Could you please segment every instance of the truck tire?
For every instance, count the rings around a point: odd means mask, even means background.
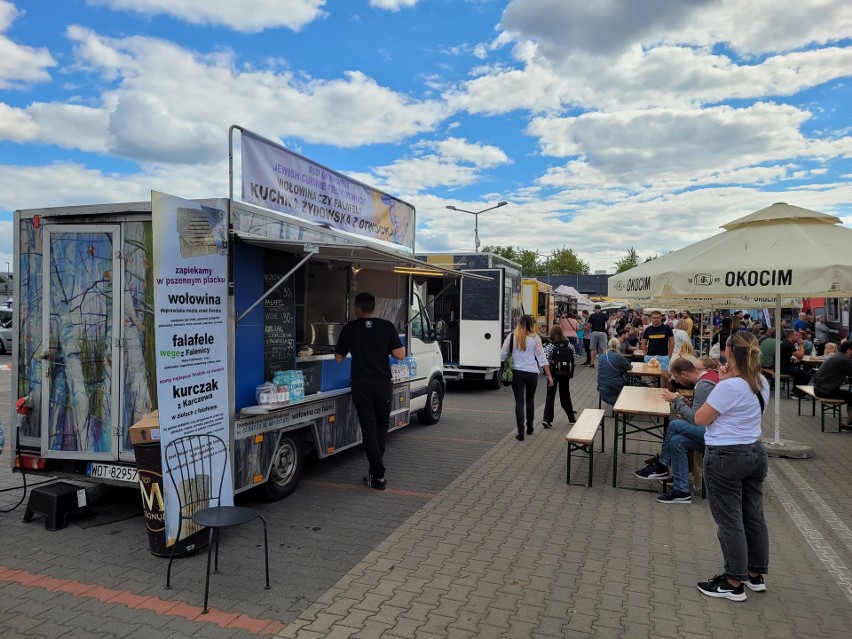
[[[264,485],[264,491],[267,498],[273,501],[281,500],[288,496],[296,489],[305,464],[304,444],[301,432],[293,431],[282,434],[279,439],[276,449],[273,455],[269,477]]]
[[[441,416],[443,405],[443,388],[441,382],[437,378],[431,380],[427,390],[426,406],[417,413],[418,420],[421,424],[430,425],[437,423]]]
[[[498,368],[487,383],[487,388],[493,390],[498,390],[502,387],[502,383],[500,377],[500,371]]]

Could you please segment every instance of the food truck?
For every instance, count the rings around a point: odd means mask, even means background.
[[[533,278],[522,278],[522,296],[521,294],[523,312],[531,315],[535,318],[538,332],[541,337],[546,339],[555,316],[555,298],[552,286]]]
[[[442,359],[430,316],[416,288],[433,275],[450,282],[464,274],[419,262],[414,256],[414,209],[410,205],[319,165],[238,127],[231,127],[231,151],[235,132],[241,132],[242,199],[233,198],[233,169],[228,199],[188,200],[157,192],[146,202],[18,210],[14,214],[15,310],[13,369],[15,398],[29,406],[29,417],[21,426],[12,449],[21,452],[16,463],[29,471],[110,483],[136,484],[138,477],[129,428],[158,408],[158,430],[164,446],[167,438],[200,432],[216,433],[227,443],[234,494],[262,485],[270,498],[282,498],[297,487],[307,450],[322,458],[361,443],[361,435],[349,387],[350,359],[336,363],[333,350],[343,324],[354,317],[354,295],[365,290],[376,296],[376,315],[394,322],[409,357],[405,367],[395,365],[391,429],[407,426],[412,415],[428,425],[440,419],[445,388]]]
[[[458,273],[477,274],[488,279],[431,278],[426,284],[425,303],[431,311],[444,360],[444,375],[447,380],[473,379],[487,381],[492,388],[499,388],[500,349],[505,336],[511,331],[522,312],[521,299],[521,265],[492,253],[461,252],[450,254],[424,253],[417,256],[431,266],[452,269]]]

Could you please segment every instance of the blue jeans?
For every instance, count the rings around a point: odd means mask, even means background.
[[[742,581],[748,579],[747,570],[763,574],[767,573],[769,554],[768,532],[763,511],[763,482],[768,472],[768,462],[763,444],[759,440],[751,444],[723,446],[707,446],[704,459],[704,477],[710,509],[718,528],[717,534],[723,555],[725,573],[730,578]]]
[[[660,455],[660,462],[669,467],[673,476],[673,485],[675,490],[687,493],[691,492],[688,479],[688,451],[704,451],[704,434],[706,429],[682,419],[674,419],[668,423]]]

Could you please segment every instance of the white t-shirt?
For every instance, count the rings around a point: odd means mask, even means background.
[[[708,397],[707,403],[720,414],[714,421],[707,425],[704,438],[707,446],[722,446],[753,443],[761,437],[761,406],[756,395],[742,378],[736,377],[719,382]],[[769,393],[769,386],[766,379],[762,378],[761,394],[764,400],[764,405],[768,405]]]

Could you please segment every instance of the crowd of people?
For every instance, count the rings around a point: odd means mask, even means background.
[[[569,312],[554,322],[545,345],[535,331],[535,320],[524,314],[501,348],[503,360],[513,354],[513,386],[518,441],[534,433],[534,396],[540,369],[548,382],[542,427],[553,428],[556,395],[571,425],[577,420],[569,385],[574,373],[574,358],[586,357],[582,365],[597,369],[597,389],[602,401],[613,406],[625,385],[632,361],[656,361],[660,365],[664,399],[672,404],[678,416],[668,422],[660,451],[634,474],[642,480],[671,482],[672,488],[656,497],[663,504],[691,504],[688,455],[691,450],[704,453],[703,474],[710,509],[718,530],[724,565],[722,573],[697,585],[704,595],[739,601],[747,599],[745,590],[766,591],[764,576],[768,572],[769,549],[767,528],[763,513],[763,483],[769,466],[761,439],[761,420],[771,389],[767,373],[774,365],[778,346],[782,375],[790,375],[795,385],[813,383],[817,397],[845,400],[847,412],[842,428],[852,430],[852,390],[847,389],[852,375],[852,339],[835,345],[823,317],[800,314],[790,329],[783,320],[778,331],[739,311],[724,317],[717,310],[702,336],[702,326],[687,312],[614,312],[608,316],[597,304],[592,312],[583,311],[578,318]],[[709,338],[709,354],[700,358],[695,355],[696,339]],[[817,356],[818,367],[806,368],[800,366],[806,355]],[[691,388],[690,398],[676,391]]]

